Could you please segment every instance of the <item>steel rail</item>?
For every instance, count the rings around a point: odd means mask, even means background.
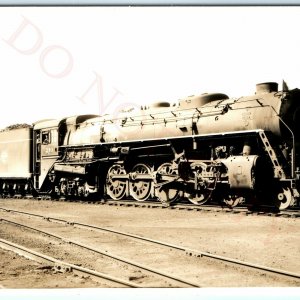
[[[249,210],[247,206],[240,206],[231,208],[226,206],[206,205],[196,205],[188,203],[180,203],[169,205],[163,204],[158,202],[150,201],[143,201],[143,202],[128,200],[119,200],[95,201],[93,202],[89,201],[85,201],[69,200],[65,199],[64,202],[73,202],[79,204],[88,204],[116,206],[138,207],[141,208],[158,208],[178,210],[194,211],[207,212],[230,213],[235,214],[240,213],[248,215],[255,215],[273,217],[283,217],[300,218],[300,212],[298,207],[295,207],[281,211],[274,210],[274,207],[265,205],[261,207],[261,210]],[[7,208],[2,208],[5,210]],[[52,199],[49,201],[53,201]]]
[[[151,273],[179,282],[186,285],[190,287],[202,287],[199,284],[189,281],[156,269],[139,263],[126,258],[111,254],[86,245],[63,237],[49,232],[32,227],[27,225],[9,220],[0,217],[0,222],[5,222],[31,230],[35,231],[42,234],[58,239],[66,243],[74,245],[104,256],[108,257],[144,270]],[[68,221],[64,223],[69,224]],[[63,220],[55,219],[59,221]]]
[[[300,217],[300,212],[298,207],[294,207],[280,211],[275,209],[274,207],[265,205],[261,206],[261,210],[249,210],[248,206],[240,206],[234,207],[222,206],[211,204],[197,205],[189,203],[184,203],[166,204],[147,200],[142,202],[129,200],[114,200],[110,199],[105,201],[95,202],[95,204],[100,204],[112,206],[128,206],[141,207],[156,208],[173,209],[191,211],[211,212],[230,213],[236,214],[237,213],[241,213],[249,215],[254,214],[263,216],[290,217]],[[86,202],[80,201],[80,203],[87,203],[91,204],[93,202]]]
[[[59,199],[52,199],[48,196],[44,196],[46,197],[30,198],[28,200],[38,200],[58,201],[71,202],[79,204],[92,204],[99,205],[120,206],[148,208],[156,208],[173,209],[191,211],[227,213],[231,213],[233,214],[240,213],[248,215],[254,215],[276,217],[283,217],[300,218],[300,212],[299,207],[297,205],[281,211],[277,209],[273,206],[267,205],[262,205],[254,210],[249,210],[249,206],[245,206],[229,207],[225,205],[207,204],[201,205],[197,205],[189,203],[170,203],[172,204],[163,203],[151,200],[143,201],[135,201],[131,199],[127,200],[126,199],[120,200],[106,199],[90,201],[85,200],[73,199],[67,199],[63,198]],[[16,198],[16,194],[13,198],[1,196],[4,199],[19,199],[23,198],[20,194]]]
[[[148,238],[141,236],[120,231],[103,227],[97,226],[76,222],[72,222],[61,219],[49,217],[45,217],[41,215],[33,214],[14,210],[6,209],[0,207],[1,210],[7,211],[11,211],[17,213],[30,215],[47,220],[61,223],[77,227],[78,228],[84,228],[91,229],[99,231],[104,231],[140,240],[174,249],[182,251],[191,256],[193,255],[199,257],[205,257],[231,263],[238,265],[255,269],[262,271],[266,271],[275,274],[300,279],[300,274],[298,273],[288,271],[261,265],[252,263],[223,256],[213,254],[195,249],[186,248],[181,246],[153,239]]]
[[[213,205],[201,205],[201,206],[188,203],[186,204],[165,205],[161,203],[151,202],[152,201],[143,202],[120,200],[115,201],[113,200],[109,200],[104,203],[102,202],[92,202],[95,204],[107,205],[112,206],[121,206],[134,207],[145,208],[143,207],[152,208],[160,208],[178,210],[194,211],[207,212],[214,212],[232,214],[236,214],[241,213],[246,215],[265,216],[280,217],[299,218],[300,216],[299,208],[297,207],[292,208],[281,211],[272,211],[273,207],[269,206],[263,206],[262,209],[264,210],[248,210],[247,206],[240,206],[231,208],[227,207],[220,207]],[[0,210],[7,211],[18,212],[18,211],[1,207],[0,206]],[[25,214],[38,217],[42,217],[42,216],[27,212],[21,212]],[[73,201],[81,204],[90,204],[91,202]],[[42,218],[48,219],[48,217],[44,217]],[[62,220],[63,224],[66,221]],[[70,201],[65,200],[69,203]],[[59,220],[57,218],[57,223]],[[52,219],[55,220],[55,218]]]
[[[300,274],[283,270],[278,269],[256,264],[243,261],[223,256],[213,254],[206,252],[188,248],[165,242],[136,235],[127,233],[120,231],[100,227],[76,222],[69,222],[68,224],[73,226],[97,230],[104,231],[117,234],[124,236],[130,237],[136,239],[145,241],[163,246],[174,249],[182,251],[189,255],[192,255],[200,257],[206,257],[232,263],[243,266],[261,270],[262,271],[266,271],[277,274],[300,279]]]
[[[124,280],[96,271],[69,263],[62,261],[50,256],[41,253],[24,247],[15,243],[5,240],[1,238],[0,241],[0,247],[9,251],[13,251],[19,255],[24,256],[32,260],[36,261],[40,263],[50,263],[54,266],[59,270],[64,270],[68,272],[74,271],[81,274],[90,275],[97,278],[101,278],[113,282],[118,283],[124,286],[137,288],[141,286],[131,282]]]

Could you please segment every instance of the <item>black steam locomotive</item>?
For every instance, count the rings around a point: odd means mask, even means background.
[[[271,82],[258,84],[254,95],[232,99],[221,93],[203,94],[182,99],[172,106],[166,102],[155,103],[149,106],[144,106],[138,111],[122,111],[116,116],[81,115],[55,120],[40,121],[26,128],[0,131],[0,193],[4,195],[29,194],[48,195],[52,197],[68,197],[81,198],[93,196],[118,200],[123,198],[144,201],[148,199],[157,199],[162,202],[167,203],[186,198],[193,203],[200,205],[212,200],[234,206],[244,202],[253,205],[267,203],[283,209],[296,204],[299,199],[300,181],[300,89],[288,90],[286,86],[282,91],[278,91],[278,84]]]

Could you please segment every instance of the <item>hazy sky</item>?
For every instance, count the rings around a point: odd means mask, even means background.
[[[160,100],[174,101],[185,96],[207,92],[223,92],[232,97],[254,94],[256,82],[277,81],[281,85],[283,78],[291,88],[300,87],[299,75],[300,65],[300,7],[118,7],[60,7],[43,8],[31,7],[0,7],[0,86],[1,112],[0,127],[18,123],[32,123],[41,119],[62,117],[79,114],[91,113],[95,114],[114,113],[122,107],[132,105],[139,106],[143,104]]]

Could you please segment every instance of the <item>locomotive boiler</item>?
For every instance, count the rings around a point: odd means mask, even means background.
[[[32,193],[48,195],[55,197],[100,197],[118,200],[128,198],[139,201],[154,199],[167,203],[187,199],[193,203],[200,205],[210,201],[216,201],[232,206],[242,203],[257,205],[264,203],[274,205],[280,209],[285,209],[297,203],[299,195],[300,160],[299,156],[300,138],[299,122],[300,116],[300,89],[278,91],[278,83],[269,82],[258,84],[254,95],[237,98],[230,98],[221,92],[183,98],[173,105],[167,102],[160,102],[134,110],[121,111],[112,116],[82,115],[55,120],[40,121],[24,131],[24,139],[31,142],[26,147],[26,153],[15,161],[13,153],[19,149],[20,129],[0,133],[0,157],[1,193]],[[16,141],[8,143],[14,136]]]

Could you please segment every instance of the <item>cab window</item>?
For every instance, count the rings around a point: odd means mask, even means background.
[[[51,143],[53,144],[57,144],[58,142],[58,133],[56,129],[52,129],[50,133],[51,139]]]
[[[50,139],[50,133],[49,131],[45,131],[43,132],[42,133],[42,143],[43,145],[47,145],[51,142]]]

